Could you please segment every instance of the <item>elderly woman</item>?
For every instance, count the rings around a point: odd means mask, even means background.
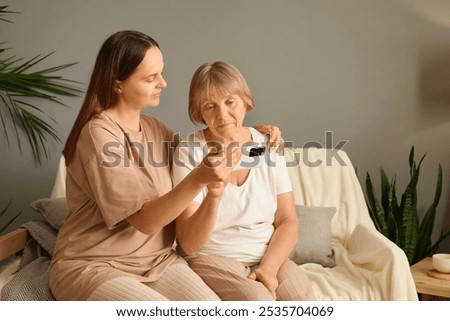
[[[197,69],[192,78],[189,96],[189,115],[192,122],[205,124],[206,128],[189,135],[176,149],[177,160],[172,170],[175,185],[180,182],[196,168],[209,153],[209,166],[220,166],[221,157],[238,148],[243,152],[241,163],[227,160],[228,178],[221,182],[208,184],[194,199],[186,209],[176,220],[176,233],[179,252],[183,254],[191,267],[222,300],[315,300],[308,278],[295,263],[288,259],[297,239],[297,221],[291,185],[284,157],[275,152],[270,153],[265,147],[265,136],[252,128],[242,126],[246,113],[254,108],[254,100],[245,80],[237,68],[227,63],[219,61],[211,64],[204,64]],[[218,158],[214,160],[214,152]]]

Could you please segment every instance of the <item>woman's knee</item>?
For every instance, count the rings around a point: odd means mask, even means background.
[[[222,300],[227,301],[273,301],[274,299],[266,287],[261,283],[257,281],[251,280],[243,280],[237,284],[238,283],[229,284],[225,286],[218,287],[213,289],[219,296]]]
[[[165,301],[169,300],[165,296],[135,279],[128,277],[117,277],[109,280],[103,283],[91,293],[87,300],[90,301]]]
[[[162,293],[171,300],[196,301],[218,301],[220,299],[214,291],[210,289],[206,283],[186,264],[173,264],[158,281],[149,284],[149,286]]]
[[[242,301],[274,301],[275,299],[264,285],[263,286],[261,282],[262,287],[258,284],[254,287],[246,287],[245,289],[241,289]],[[259,284],[258,280],[253,282],[258,282]]]
[[[287,301],[310,301],[316,299],[314,292],[312,288],[311,282],[308,277],[296,264],[289,260],[287,260],[282,266],[278,274],[279,285],[276,291],[278,300]]]

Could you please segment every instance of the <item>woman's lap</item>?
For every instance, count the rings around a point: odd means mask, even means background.
[[[248,276],[256,266],[247,266],[235,260],[218,256],[200,256],[189,260],[190,267],[185,264],[173,264],[158,281],[147,283],[142,283],[132,277],[120,277],[109,280],[98,287],[87,300],[119,300],[123,301],[130,300],[137,301],[141,300],[162,301],[166,300],[177,301],[203,301],[214,300],[237,301],[269,301],[274,300],[267,288],[260,282],[249,279]],[[299,300],[316,300],[307,275],[293,262],[288,259],[281,267],[278,274],[279,285],[277,289],[277,299],[282,301]]]
[[[222,300],[227,301],[246,301],[244,300],[254,301],[261,300],[266,301],[275,300],[265,286],[260,282],[249,279],[248,276],[256,266],[249,267],[235,260],[219,256],[199,256],[188,260],[189,265]],[[286,301],[293,300],[314,300],[315,298],[308,278],[293,261],[287,260],[280,269],[278,274],[279,286],[276,291],[278,300]]]
[[[154,282],[143,283],[131,277],[124,276],[111,279],[105,282],[95,289],[87,300],[96,300],[107,301],[111,300],[130,301],[198,301],[221,300],[187,264],[178,263],[170,266],[160,279]]]

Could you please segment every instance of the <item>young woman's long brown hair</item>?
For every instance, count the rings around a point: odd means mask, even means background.
[[[116,82],[126,80],[136,69],[143,59],[148,49],[152,47],[159,47],[158,43],[153,39],[147,35],[137,31],[129,30],[118,32],[110,36],[103,44],[98,54],[88,87],[85,99],[66,142],[63,152],[65,158],[66,166],[70,164],[74,156],[77,142],[81,131],[85,124],[91,120],[94,116],[111,107],[117,102],[117,94],[115,90]]]

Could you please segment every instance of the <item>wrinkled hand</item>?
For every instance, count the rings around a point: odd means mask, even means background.
[[[264,284],[264,285],[269,291],[276,301],[276,289],[278,288],[279,284],[278,280],[276,276],[277,275],[272,275],[269,273],[260,268],[258,268],[253,271],[252,271],[248,277],[249,278],[260,282]]]
[[[281,134],[279,127],[272,125],[258,125],[254,126],[254,128],[263,134],[269,137],[268,145],[270,151],[279,151],[283,150],[284,144],[284,140]]]

